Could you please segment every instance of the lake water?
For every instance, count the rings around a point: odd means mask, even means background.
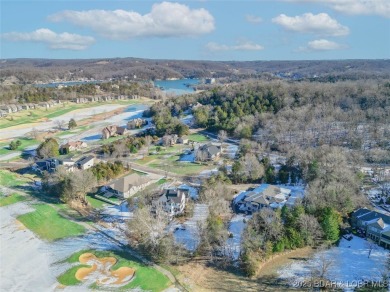
[[[158,87],[166,92],[171,93],[178,95],[186,94],[195,92],[194,91],[194,89],[190,86],[198,85],[199,83],[199,79],[180,79],[176,80],[162,80],[154,81],[154,86]]]

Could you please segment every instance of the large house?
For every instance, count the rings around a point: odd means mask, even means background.
[[[76,141],[72,142],[69,142],[65,144],[61,145],[59,150],[60,152],[60,154],[67,154],[73,151],[81,150],[82,149],[87,147],[88,146],[87,143],[86,143],[82,141]]]
[[[202,145],[195,150],[195,160],[200,161],[212,161],[217,159],[221,154],[221,148],[211,143],[206,144]]]
[[[108,185],[106,186],[106,190],[111,193],[119,197],[128,198],[132,196],[139,191],[143,189],[154,181],[147,176],[143,176],[136,173],[132,173],[132,174],[122,177],[113,181]]]
[[[111,137],[113,137],[119,135],[124,135],[127,133],[127,129],[125,127],[121,127],[114,125],[113,125],[105,127],[102,131],[102,139],[107,139]]]
[[[32,165],[32,169],[41,173],[45,171],[50,172],[54,172],[60,163],[58,159],[54,158],[49,158],[45,159],[42,159],[37,161]]]
[[[282,207],[286,203],[289,196],[292,190],[281,188],[277,186],[266,184],[262,184],[255,188],[248,189],[247,191],[241,193],[233,199],[233,204],[237,212],[250,212],[248,213],[256,212],[263,208],[269,208],[276,209]]]
[[[95,157],[91,155],[87,156],[85,156],[80,159],[75,163],[78,168],[82,170],[85,170],[90,168],[94,165],[95,159]]]
[[[390,216],[376,211],[372,211],[368,209],[364,208],[360,208],[351,214],[351,223],[352,227],[356,228],[359,232],[365,234],[367,238],[369,238],[385,248],[390,248]]]
[[[185,209],[186,203],[189,196],[189,191],[187,188],[176,187],[172,188],[164,189],[163,193],[156,202],[154,200],[154,208],[160,207],[171,216],[175,216],[183,213]]]
[[[144,119],[138,118],[130,120],[127,124],[127,129],[129,130],[143,127],[143,126],[148,124],[148,121]]]

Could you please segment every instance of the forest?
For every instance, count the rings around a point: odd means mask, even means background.
[[[273,81],[251,80],[218,87],[200,93],[195,96],[185,96],[167,100],[152,107],[151,113],[158,117],[165,116],[165,120],[182,115],[184,111],[192,110],[197,125],[213,132],[220,130],[226,130],[230,136],[240,139],[244,138],[259,141],[263,148],[283,152],[295,146],[304,149],[326,145],[342,147],[359,151],[364,155],[368,162],[379,163],[388,163],[390,159],[390,147],[388,142],[390,138],[390,81],[381,79],[375,80],[370,80],[326,82],[290,81]]]

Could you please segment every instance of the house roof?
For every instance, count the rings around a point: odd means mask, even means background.
[[[76,148],[80,147],[86,142],[80,141],[71,141],[73,142],[68,142],[62,145],[61,144],[61,148],[75,147]]]
[[[185,194],[182,190],[174,189],[167,189],[166,192],[161,195],[158,201],[162,203],[168,203],[172,202],[173,203],[178,204],[182,202],[183,198],[185,198]]]
[[[359,220],[361,220],[365,222],[373,221],[373,220],[381,218],[385,224],[390,224],[390,216],[388,216],[384,214],[374,211],[371,211],[371,212],[364,214],[360,216],[359,215]]]
[[[115,181],[111,182],[108,186],[114,190],[121,192],[126,192],[130,190],[133,186],[140,186],[150,181],[150,179],[146,176],[142,176],[136,173],[132,173],[132,174],[126,176],[115,180]]]
[[[357,210],[352,213],[352,216],[358,217],[368,213],[371,212],[369,209],[365,208],[361,208]]]
[[[367,225],[373,227],[374,227],[378,229],[383,229],[385,228],[385,224],[382,218],[379,218],[379,219],[374,222],[373,222]]]
[[[123,134],[128,130],[124,127],[117,127],[116,133],[119,134]]]
[[[94,156],[90,155],[88,156],[86,156],[77,161],[76,163],[80,165],[83,165],[89,162],[95,158]]]
[[[210,143],[206,144],[204,144],[201,146],[199,148],[200,151],[205,151],[207,152],[209,156],[213,156],[218,154],[219,152],[220,154],[220,147],[214,145]]]

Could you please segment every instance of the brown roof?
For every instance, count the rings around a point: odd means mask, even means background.
[[[117,127],[116,133],[120,135],[122,135],[128,130],[124,127]]]
[[[139,186],[144,184],[150,181],[149,177],[138,175],[140,174],[134,173],[127,176],[118,179],[109,184],[109,187],[120,192],[126,192],[130,190],[133,186]]]

